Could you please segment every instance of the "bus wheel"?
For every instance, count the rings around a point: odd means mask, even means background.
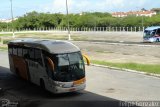
[[[40,79],[40,85],[42,89],[45,89],[45,84],[43,79]]]
[[[159,38],[158,39],[157,37],[156,42],[159,42]]]

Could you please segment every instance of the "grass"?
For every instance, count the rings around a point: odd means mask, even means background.
[[[5,51],[9,48],[5,47],[1,47],[0,45],[0,51],[4,51],[5,49]]]
[[[29,32],[30,33],[18,33],[14,34],[17,36],[15,37],[22,38],[29,38],[27,37],[32,38],[36,38],[47,39],[51,39],[64,40],[68,40],[68,35],[67,34],[61,35],[58,34],[57,36],[57,34],[44,32],[45,33],[37,32],[33,33]],[[84,41],[88,40],[86,36],[72,35],[71,34],[71,38],[76,41]],[[0,34],[0,37],[12,36],[12,34]]]
[[[141,71],[148,73],[160,74],[160,65],[156,64],[158,65],[149,64],[145,64],[131,63],[116,63],[103,61],[95,60],[90,61],[95,64],[103,65],[113,67],[117,67],[121,69],[125,69],[123,68],[128,69],[134,70]]]
[[[7,36],[12,36],[12,33],[8,34],[0,34],[0,37]]]

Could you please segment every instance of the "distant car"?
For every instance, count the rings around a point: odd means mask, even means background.
[[[149,27],[144,30],[143,41],[146,42],[160,42],[160,26],[151,26],[153,27]]]

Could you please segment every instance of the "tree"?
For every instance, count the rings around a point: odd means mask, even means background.
[[[141,11],[148,11],[144,8],[142,8]]]
[[[111,14],[107,13],[95,12],[91,13],[89,12],[85,12],[82,14],[69,14],[69,19],[70,27],[75,27],[79,28],[84,27],[110,27],[137,27],[142,26],[142,18],[141,16],[137,17],[132,15],[127,17],[120,18],[112,17]],[[17,20],[13,21],[14,25],[16,29],[29,29],[33,30],[38,28],[42,28],[44,29],[48,28],[63,27],[67,27],[68,23],[67,15],[58,13],[53,14],[49,13],[40,13],[33,11],[34,12],[27,13],[23,16],[18,18]],[[160,25],[160,14],[150,17],[143,17],[144,26],[156,26]],[[5,29],[10,29],[12,28],[11,23],[4,23],[0,22],[0,30]],[[144,8],[143,10],[145,10]]]
[[[154,8],[150,10],[153,11],[154,11],[158,14],[160,14],[160,8]]]

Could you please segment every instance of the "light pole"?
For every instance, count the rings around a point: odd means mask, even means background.
[[[70,28],[69,17],[68,12],[69,14],[68,9],[68,0],[66,0],[66,9],[67,15],[68,27],[68,40],[71,40]]]
[[[142,9],[140,10],[142,15],[141,14],[141,18],[142,16],[141,23],[143,29],[144,23],[144,19],[143,15],[144,11]],[[137,9],[141,7],[136,7]]]
[[[144,18],[142,14],[142,29],[144,25]]]
[[[12,0],[10,0],[11,4],[11,11],[12,23],[12,37],[15,38],[15,35],[13,22],[13,13],[12,4]]]

